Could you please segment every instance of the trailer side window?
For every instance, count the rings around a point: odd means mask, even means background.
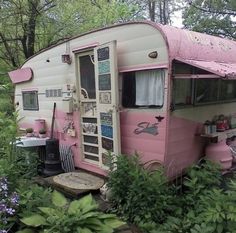
[[[192,103],[192,80],[190,79],[178,79],[174,80],[174,101],[176,105],[188,105]]]
[[[196,80],[196,94],[195,101],[197,104],[204,103],[220,102],[227,101],[232,101],[236,100],[236,81],[232,80],[212,79],[199,79],[201,80]]]
[[[162,107],[164,100],[164,76],[165,74],[163,69],[158,69],[156,70],[140,71],[124,73],[123,78],[122,101],[123,106],[128,108],[153,107]]]
[[[26,110],[39,110],[38,99],[38,92],[36,91],[24,91],[23,93],[22,91],[23,105],[23,109]]]
[[[234,80],[221,80],[220,89],[220,94],[219,99],[222,100],[231,100],[236,99],[236,81]]]
[[[214,102],[218,100],[219,90],[219,79],[200,79],[196,81],[196,97],[195,99],[196,103],[203,103]]]

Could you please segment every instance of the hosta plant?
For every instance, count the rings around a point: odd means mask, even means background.
[[[118,220],[116,216],[112,214],[105,214],[99,211],[98,210],[98,206],[90,194],[80,199],[70,202],[60,193],[55,190],[52,194],[52,202],[54,207],[38,207],[39,213],[28,217],[22,218],[21,221],[23,223],[27,226],[32,228],[27,228],[17,232],[20,233],[26,232],[63,233],[71,232],[76,233],[110,233],[114,232],[114,229],[119,227],[124,224],[122,221]],[[36,231],[32,231],[33,227]]]

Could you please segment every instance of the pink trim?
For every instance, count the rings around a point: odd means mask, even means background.
[[[168,68],[168,64],[144,64],[140,65],[134,66],[121,67],[119,70],[120,73],[127,72],[135,71],[144,70],[154,69],[163,68]]]
[[[30,68],[22,68],[20,69],[19,69],[9,72],[8,73],[11,80],[14,84],[28,81],[32,79],[33,75],[32,69]]]
[[[196,60],[196,62],[193,61],[195,60],[190,61],[185,59],[180,58],[176,58],[176,60],[182,62],[196,67],[207,71],[211,73],[213,73],[221,77],[225,77],[225,74],[220,72],[216,70],[214,70],[208,67],[199,65]]]
[[[224,78],[232,79],[236,79],[236,63],[225,63],[219,62],[212,60],[213,61],[197,60],[190,60],[179,58],[175,59],[182,62],[207,71],[211,73],[215,74]]]
[[[72,49],[72,52],[75,53],[82,51],[80,50],[91,49],[99,45],[99,43],[98,42],[94,42],[96,43],[92,43],[87,45],[82,46]]]
[[[190,75],[182,74],[184,75],[180,74],[177,74],[179,75],[174,75],[174,78],[177,79],[190,79],[188,78],[195,79],[208,79],[217,78],[221,78],[220,76],[212,74],[198,75]]]
[[[95,173],[103,176],[107,176],[108,174],[109,173],[105,170],[104,170],[98,166],[88,163],[84,161],[83,161],[81,162],[80,162],[79,166],[76,166],[79,168]]]

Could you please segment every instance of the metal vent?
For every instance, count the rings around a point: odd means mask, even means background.
[[[62,89],[47,89],[46,92],[46,97],[62,97]]]

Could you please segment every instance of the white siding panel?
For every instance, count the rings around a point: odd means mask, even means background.
[[[76,78],[76,54],[72,53],[73,49],[91,44],[97,43],[102,44],[113,40],[117,41],[118,68],[127,67],[164,64],[168,62],[168,54],[164,39],[163,38],[158,30],[151,26],[146,24],[130,24],[91,33],[74,39],[66,43],[56,46],[44,51],[33,57],[24,64],[23,67],[30,67],[33,71],[33,79],[28,82],[16,85],[15,93],[20,95],[23,89],[38,88],[39,97],[39,111],[22,111],[22,96],[16,96],[15,100],[19,102],[20,117],[24,117],[23,121],[34,123],[34,119],[41,118],[47,119],[47,122],[51,122],[53,103],[56,102],[58,110],[63,110],[62,102],[63,104],[62,97],[52,98],[46,98],[45,93],[46,89],[54,89],[61,88],[66,91],[66,84],[77,85]],[[70,65],[62,63],[61,58],[62,54],[66,53],[66,47],[69,47],[72,63]],[[148,54],[153,51],[158,51],[158,59],[149,59]],[[76,92],[73,97],[77,99]]]

